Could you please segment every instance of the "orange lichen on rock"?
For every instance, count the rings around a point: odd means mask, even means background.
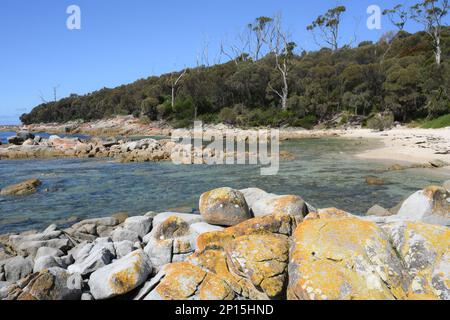
[[[407,279],[403,273],[401,262],[394,251],[386,234],[374,223],[355,218],[343,218],[339,219],[330,219],[306,220],[298,226],[294,234],[294,247],[291,253],[291,263],[289,267],[290,283],[288,289],[288,298],[293,299],[402,299],[406,297]]]
[[[179,262],[168,265],[164,268],[165,276],[154,290],[162,300],[182,300],[187,299],[195,294],[206,276],[206,272],[199,267],[187,262]]]
[[[229,243],[226,249],[228,265],[233,273],[239,276],[249,279],[255,287],[256,291],[259,287],[270,298],[274,298],[278,297],[284,293],[287,276],[287,266],[289,258],[289,242],[287,237],[283,235],[269,234],[254,234],[239,237]]]

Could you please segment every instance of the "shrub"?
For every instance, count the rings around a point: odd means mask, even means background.
[[[439,128],[450,127],[450,114],[446,114],[448,115],[444,115],[435,119],[430,120],[425,122],[422,126],[424,128]]]
[[[316,116],[312,115],[309,115],[305,117],[300,119],[295,120],[295,121],[291,124],[296,127],[301,127],[309,130],[312,129],[317,122],[317,120]]]
[[[218,117],[219,122],[226,123],[224,124],[229,124],[233,125],[237,123],[236,122],[237,114],[233,108],[226,107],[222,109],[219,114]]]
[[[380,113],[372,116],[367,120],[367,127],[374,130],[383,131],[392,128],[394,123],[394,117],[392,113]]]

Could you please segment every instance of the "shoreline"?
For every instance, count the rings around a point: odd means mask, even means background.
[[[430,129],[399,127],[384,131],[375,131],[368,129],[357,128],[339,129],[318,129],[308,130],[300,128],[280,128],[280,141],[313,138],[338,137],[356,139],[375,139],[382,142],[385,146],[371,149],[355,154],[357,158],[378,161],[405,164],[422,164],[437,161],[450,164],[450,127],[439,129]],[[0,126],[0,131],[9,130],[13,131],[26,130],[33,133],[44,132],[51,134],[84,134],[93,137],[100,137],[123,136],[129,138],[143,136],[163,136],[170,137],[174,129],[161,122],[155,122],[148,124],[143,124],[131,116],[121,116],[110,119],[99,120],[85,123],[70,122],[62,124],[36,124],[21,126]],[[257,130],[258,128],[243,129],[230,127],[222,124],[216,125],[204,125],[203,134],[219,135],[230,129],[234,133]],[[190,134],[191,129],[181,129],[186,131],[186,135]],[[447,165],[446,170],[450,170]]]

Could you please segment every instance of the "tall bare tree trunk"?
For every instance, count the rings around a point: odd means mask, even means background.
[[[441,55],[442,53],[441,48],[440,39],[439,35],[435,35],[436,39],[435,40],[435,56],[437,65],[440,66],[441,62]]]

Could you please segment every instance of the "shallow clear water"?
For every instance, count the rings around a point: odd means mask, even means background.
[[[0,188],[35,176],[44,183],[36,194],[25,197],[0,197],[0,233],[42,228],[55,221],[64,222],[70,217],[82,218],[107,216],[120,211],[125,211],[131,214],[141,214],[148,211],[162,211],[179,207],[197,207],[198,199],[201,193],[216,187],[227,186],[234,188],[259,187],[267,191],[282,194],[298,194],[314,205],[320,207],[334,206],[358,214],[366,212],[368,208],[377,203],[386,207],[392,207],[406,196],[427,185],[441,183],[450,178],[448,173],[442,171],[426,169],[379,173],[378,170],[385,168],[386,164],[365,161],[354,158],[353,154],[369,147],[375,143],[335,138],[323,138],[282,142],[281,149],[293,152],[297,158],[293,161],[281,161],[279,174],[275,176],[261,176],[259,167],[244,165],[211,166],[203,165],[177,166],[170,162],[118,164],[108,159],[73,159],[0,161]],[[392,183],[384,186],[367,186],[364,179],[365,175],[376,175],[387,179]],[[50,192],[43,192],[47,187]]]

